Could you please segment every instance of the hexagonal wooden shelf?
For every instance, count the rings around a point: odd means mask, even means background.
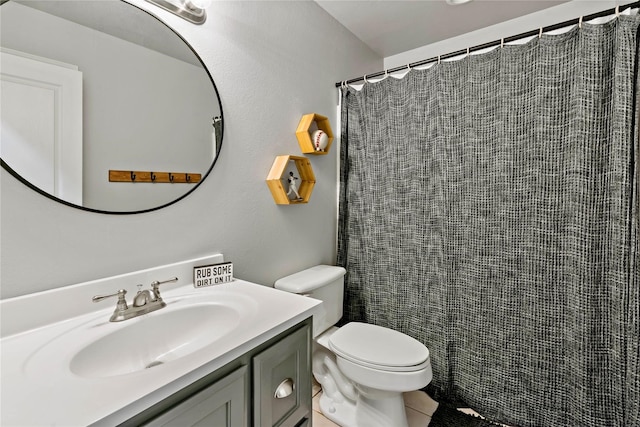
[[[328,118],[319,114],[311,113],[303,116],[300,121],[296,133],[297,139],[302,152],[306,154],[323,155],[328,154],[334,137]],[[309,133],[318,129],[324,131],[328,137],[328,143],[324,150],[320,151],[316,151],[311,140],[311,134]]]
[[[315,182],[315,177],[309,160],[305,157],[289,155],[282,155],[276,157],[269,173],[266,181],[275,203],[284,205],[306,203],[309,201]],[[301,183],[297,186],[300,199],[290,199],[283,184],[283,177],[287,171],[296,173],[292,169],[296,169]]]

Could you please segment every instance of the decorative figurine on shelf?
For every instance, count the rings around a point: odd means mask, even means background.
[[[302,198],[299,194],[297,190],[297,185],[296,180],[298,180],[298,177],[295,177],[293,172],[289,172],[289,176],[287,179],[289,183],[289,189],[287,193],[288,197],[293,191],[297,197],[295,200],[302,200]]]

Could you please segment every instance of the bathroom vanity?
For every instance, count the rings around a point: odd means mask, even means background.
[[[311,408],[310,349],[312,316],[319,309],[320,301],[237,279],[229,283],[197,289],[192,286],[193,267],[223,261],[220,254],[39,293],[0,301],[2,317],[2,383],[1,425],[59,425],[132,426],[193,425],[199,422],[217,426],[307,426]],[[144,315],[119,322],[108,321],[116,305],[113,299],[93,304],[90,297],[126,288],[132,293],[138,283],[147,283],[177,276],[179,281],[164,288],[162,294],[166,307]]]
[[[311,408],[311,377],[310,356],[311,322],[307,319],[267,342],[253,349],[230,363],[121,424],[123,426],[182,426],[203,425],[220,427],[255,426],[284,426],[301,427],[309,424]]]

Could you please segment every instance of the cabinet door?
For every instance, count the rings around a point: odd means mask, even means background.
[[[145,425],[154,427],[165,426],[185,427],[189,426],[226,427],[233,427],[248,426],[245,387],[247,367],[243,366],[215,383],[185,400]]]
[[[311,406],[310,349],[310,326],[305,326],[253,357],[254,411],[254,427],[292,427],[300,424],[309,414]]]

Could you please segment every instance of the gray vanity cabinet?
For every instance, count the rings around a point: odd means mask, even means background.
[[[144,426],[153,427],[188,426],[197,426],[234,427],[247,426],[246,395],[246,384],[247,367],[243,366],[225,377],[183,401]]]
[[[311,317],[247,352],[240,357],[126,421],[119,427],[181,427],[196,426],[219,427],[300,427],[311,425]]]
[[[310,335],[310,328],[306,327],[295,332],[253,357],[254,417],[254,427],[294,427],[303,425],[308,420],[311,408],[310,351],[309,347]]]

